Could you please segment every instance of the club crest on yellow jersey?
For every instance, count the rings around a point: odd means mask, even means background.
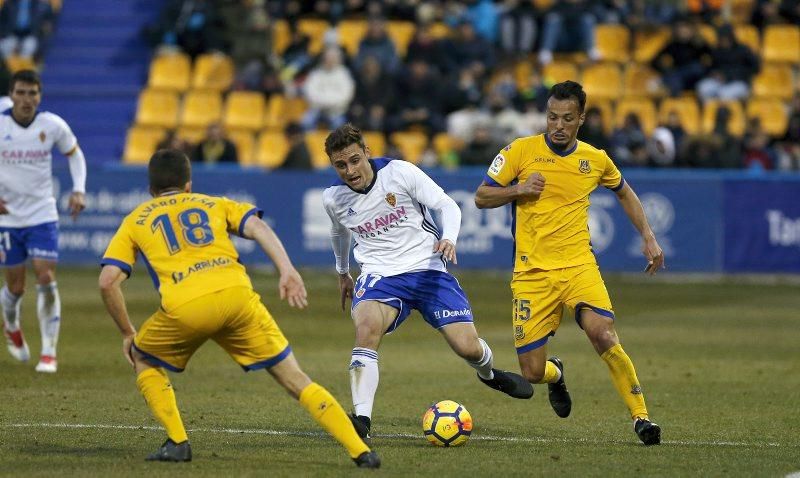
[[[591,171],[591,167],[589,163],[589,160],[582,159],[580,160],[579,161],[579,171],[585,174],[587,174]]]

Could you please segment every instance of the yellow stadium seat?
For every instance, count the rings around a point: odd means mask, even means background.
[[[639,119],[643,130],[649,137],[657,125],[657,117],[655,104],[650,98],[624,98],[616,105],[614,124],[616,129],[620,127],[624,124],[625,117],[630,113],[635,113]]]
[[[734,33],[738,42],[748,47],[754,54],[758,55],[761,50],[760,37],[758,29],[752,25],[747,24],[745,25],[736,25],[734,28]]]
[[[181,53],[161,54],[153,59],[150,65],[149,78],[148,86],[152,88],[172,90],[183,92],[189,88],[191,71],[191,64],[188,55]]]
[[[329,159],[325,151],[324,144],[329,132],[324,130],[316,130],[307,132],[305,140],[312,160],[312,166],[317,169],[323,169],[331,167]]]
[[[418,164],[428,144],[428,138],[424,133],[416,131],[399,131],[391,134],[390,139],[393,144],[398,148],[404,160],[414,164]]]
[[[38,69],[35,63],[31,58],[27,58],[13,55],[5,59],[6,64],[10,72],[14,73],[21,70],[38,70]]]
[[[155,151],[157,146],[165,137],[165,129],[159,128],[136,126],[132,126],[127,132],[126,141],[123,156],[123,162],[131,164],[147,164],[150,158]]]
[[[205,128],[208,124],[221,120],[222,106],[221,94],[215,91],[201,90],[188,91],[184,97],[184,101],[180,123],[184,126]]]
[[[513,72],[514,80],[516,85],[519,90],[526,88],[530,83],[530,78],[534,68],[531,62],[526,60],[521,60],[514,65]]]
[[[640,63],[646,63],[650,62],[669,40],[671,33],[669,27],[661,27],[654,30],[645,30],[637,31],[634,37],[634,60]]]
[[[795,64],[800,63],[800,26],[794,25],[768,25],[764,31],[762,53],[762,59],[766,62],[786,62]]]
[[[379,157],[385,155],[386,145],[385,137],[382,132],[376,131],[364,131],[362,134],[366,145],[370,150],[372,157]]]
[[[230,88],[234,79],[234,66],[231,58],[223,54],[214,53],[216,54],[204,54],[200,55],[196,58],[193,71],[192,86],[195,89],[206,89],[218,91],[224,91]]]
[[[449,38],[452,34],[452,31],[449,26],[442,22],[435,22],[430,25],[430,32],[431,36],[437,39]]]
[[[172,91],[162,90],[145,89],[140,94],[137,108],[135,121],[138,126],[157,126],[172,129],[177,127],[179,106],[179,97],[178,93]]]
[[[291,36],[289,26],[287,20],[276,20],[273,25],[273,31],[272,42],[273,52],[277,54],[282,54],[288,46],[291,40]]]
[[[586,92],[587,96],[612,100],[616,99],[622,95],[622,76],[618,64],[614,63],[599,63],[585,67],[582,74],[582,84]]]
[[[298,21],[297,27],[299,31],[309,36],[310,41],[309,46],[309,53],[315,55],[321,52],[324,45],[324,34],[330,27],[327,21],[318,19],[304,18]]]
[[[263,126],[270,129],[282,129],[289,121],[300,122],[307,108],[305,100],[301,98],[290,98],[280,95],[273,95],[268,102]]]
[[[229,129],[244,129],[255,131],[261,129],[265,110],[265,100],[263,94],[257,92],[243,91],[234,91],[229,94],[225,103],[224,122],[225,127]]]
[[[348,55],[353,56],[357,54],[361,40],[365,36],[367,29],[367,22],[364,20],[344,20],[339,23],[337,27],[339,43]]]
[[[176,134],[178,138],[182,139],[187,142],[191,145],[194,146],[201,142],[205,138],[206,134],[206,128],[202,127],[194,126],[181,126],[176,130]]]
[[[398,55],[403,59],[406,55],[408,45],[412,39],[416,30],[414,23],[406,21],[389,21],[387,27],[387,32],[394,44]]]
[[[624,63],[628,61],[630,57],[629,51],[630,41],[630,31],[626,26],[615,24],[602,24],[597,26],[595,30],[596,40],[596,46],[600,53],[602,60],[613,61]]]
[[[623,86],[622,95],[629,97],[651,97],[660,96],[662,93],[659,74],[649,66],[636,63],[631,63],[626,66],[623,76]]]
[[[256,157],[256,165],[272,169],[281,166],[284,162],[289,149],[289,143],[283,132],[266,130],[259,135]]]
[[[235,144],[237,151],[238,163],[244,166],[249,166],[255,164],[254,145],[254,136],[252,131],[248,130],[229,130],[227,133],[227,138]]]
[[[578,70],[574,63],[571,62],[555,61],[545,66],[543,70],[543,77],[546,82],[557,83],[569,80],[578,81]]]
[[[461,150],[464,146],[462,141],[457,138],[447,134],[448,133],[437,133],[433,139],[433,146],[434,150],[439,157],[445,154]]]
[[[700,36],[707,42],[710,47],[716,46],[717,42],[717,32],[714,26],[709,24],[700,24],[698,28]]]
[[[795,84],[791,65],[778,63],[770,63],[762,65],[760,73],[754,77],[752,87],[752,94],[757,97],[772,97],[787,100],[791,99],[794,93],[793,89]]]
[[[590,97],[587,97],[587,103],[585,107],[584,112],[588,111],[591,108],[596,108],[600,110],[603,126],[605,131],[610,134],[613,129],[614,120],[612,103],[609,100]]]
[[[776,137],[781,137],[785,134],[788,123],[788,117],[785,104],[781,100],[772,98],[755,98],[748,101],[746,109],[747,119],[756,117],[759,118],[764,131],[771,136]]]
[[[728,131],[736,136],[741,136],[744,132],[746,124],[744,110],[741,103],[737,101],[721,101],[713,100],[705,103],[703,107],[702,128],[702,132],[707,134],[713,132],[715,124],[717,112],[720,107],[724,106],[730,111],[731,115],[728,125]]]
[[[700,114],[698,105],[695,97],[681,97],[679,98],[665,98],[661,103],[659,110],[659,119],[662,123],[666,122],[670,112],[675,111],[678,115],[682,126],[687,134],[698,134],[700,131]]]

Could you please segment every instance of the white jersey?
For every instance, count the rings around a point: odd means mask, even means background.
[[[6,109],[0,116],[0,197],[6,204],[9,214],[0,215],[0,227],[28,227],[58,220],[56,201],[53,195],[52,170],[52,150],[55,146],[63,154],[68,155],[77,148],[77,140],[65,121],[57,115],[47,112],[38,112],[31,124],[26,127],[20,125],[12,118],[11,109]]]
[[[9,96],[4,96],[0,97],[0,112],[5,111],[8,109],[13,107],[13,102]]]
[[[385,158],[370,159],[374,174],[373,183],[363,192],[354,191],[342,181],[338,181],[323,192],[323,204],[332,221],[332,233],[338,273],[347,273],[351,236],[355,239],[354,257],[361,267],[361,273],[388,276],[417,271],[431,270],[446,271],[446,262],[440,253],[433,253],[434,244],[441,239],[448,239],[455,245],[459,230],[461,215],[457,204],[429,177],[414,165],[405,161]],[[439,230],[432,217],[430,210],[442,210],[443,232]]]

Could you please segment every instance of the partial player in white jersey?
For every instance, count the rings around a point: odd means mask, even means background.
[[[22,70],[13,75],[10,82],[10,94],[13,106],[0,113],[0,264],[4,269],[5,284],[0,291],[4,331],[9,351],[16,359],[24,362],[30,359],[30,351],[22,333],[20,321],[21,300],[25,287],[25,261],[30,258],[37,282],[37,310],[42,340],[40,360],[36,367],[36,371],[53,373],[57,371],[56,351],[61,319],[60,301],[55,274],[58,257],[58,216],[52,181],[52,151],[54,147],[68,157],[73,184],[73,191],[69,199],[69,209],[74,220],[85,207],[86,166],[84,157],[71,130],[64,120],[55,114],[37,111],[41,98],[41,82],[37,73],[31,70]]]
[[[457,280],[447,272],[447,261],[456,262],[456,246],[461,217],[458,206],[432,179],[411,163],[385,158],[370,158],[360,130],[347,123],[331,133],[325,143],[326,152],[340,180],[323,192],[324,206],[333,223],[331,232],[343,310],[348,297],[352,300],[351,314],[356,328],[356,337],[349,368],[356,423],[360,436],[369,437],[374,398],[378,385],[378,347],[383,335],[394,331],[414,309],[418,310],[426,322],[440,332],[453,350],[476,370],[482,383],[516,398],[531,398],[533,387],[519,375],[493,368],[493,353],[483,339],[479,338],[474,325],[471,307]],[[355,239],[354,254],[362,272],[355,283],[349,273],[350,245]],[[437,228],[430,211],[441,213],[442,231]]]

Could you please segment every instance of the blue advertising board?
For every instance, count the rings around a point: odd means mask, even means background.
[[[648,171],[631,171],[625,175],[640,197],[653,229],[666,253],[668,270],[690,272],[781,272],[800,273],[800,181],[796,177],[751,179],[738,174]],[[321,204],[322,190],[334,181],[334,172],[301,172],[195,168],[194,190],[257,204],[265,211],[265,219],[281,237],[290,255],[298,265],[334,267],[328,234],[330,222]],[[73,223],[66,210],[71,182],[67,169],[56,170],[56,192],[59,199],[61,262],[69,264],[96,264],[122,218],[141,202],[148,199],[146,170],[141,168],[109,167],[90,171],[87,189],[87,210]],[[481,168],[451,172],[434,170],[429,173],[462,208],[462,226],[458,245],[459,267],[509,269],[512,263],[511,219],[508,207],[481,211],[474,205],[473,194],[485,174]],[[600,187],[591,197],[590,222],[593,249],[604,271],[641,271],[645,265],[639,236],[612,192]],[[249,264],[266,264],[269,259],[251,241],[235,239],[243,262]]]

